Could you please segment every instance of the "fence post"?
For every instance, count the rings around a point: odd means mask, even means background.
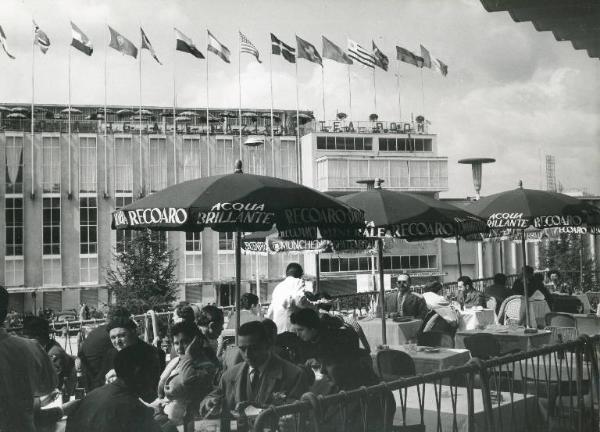
[[[491,399],[489,382],[490,376],[486,363],[477,358],[475,358],[470,361],[476,369],[473,373],[473,375],[478,372],[481,383],[481,392],[486,422],[486,430],[490,432],[496,432],[493,410]],[[469,402],[469,409],[468,413],[469,421],[469,432],[473,430],[472,419],[474,415],[474,409],[473,396],[474,388],[467,392],[470,399]]]

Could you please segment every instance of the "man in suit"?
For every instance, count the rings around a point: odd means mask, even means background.
[[[222,416],[228,416],[230,411],[251,404],[257,407],[266,407],[272,404],[284,400],[298,400],[308,389],[310,384],[307,374],[299,367],[282,359],[272,352],[270,338],[263,324],[257,321],[253,321],[242,325],[239,329],[238,347],[244,361],[228,369],[222,376],[218,387],[209,394],[202,402],[200,406],[200,413],[202,417],[220,410]],[[274,393],[278,393],[282,397],[276,401]]]
[[[385,294],[385,309],[386,313],[396,313],[401,316],[411,316],[417,318],[423,319],[426,315],[428,311],[427,306],[423,297],[411,291],[411,280],[408,274],[402,273],[397,276],[396,287],[398,291],[393,291]]]

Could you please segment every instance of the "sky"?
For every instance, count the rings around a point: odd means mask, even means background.
[[[163,65],[156,63],[145,50],[142,54],[141,97],[143,105],[172,106],[176,90],[177,107],[206,107],[207,101],[211,108],[238,108],[241,94],[242,107],[268,109],[271,104],[270,82],[273,88],[273,105],[281,109],[296,109],[296,68],[278,56],[270,56],[270,32],[294,47],[296,35],[312,43],[321,51],[321,35],[345,49],[348,37],[368,49],[373,41],[390,59],[390,71],[376,70],[374,86],[372,70],[355,64],[350,67],[352,106],[350,111],[347,66],[325,59],[323,67],[301,59],[298,63],[299,108],[313,110],[317,119],[334,120],[336,112],[346,112],[353,121],[365,120],[375,111],[383,121],[410,121],[411,116],[423,115],[431,122],[430,132],[437,134],[438,154],[448,157],[449,190],[441,196],[464,197],[474,194],[470,167],[456,163],[460,158],[493,157],[497,163],[484,166],[482,196],[517,187],[520,178],[528,189],[545,187],[543,158],[548,154],[556,157],[556,176],[565,189],[583,189],[600,196],[600,61],[574,49],[570,42],[557,42],[551,32],[537,32],[531,23],[515,23],[506,12],[487,13],[479,0],[305,0],[301,2],[274,0],[221,0],[215,3],[202,0],[2,0],[0,24],[7,36],[9,49],[17,60],[11,60],[0,50],[0,102],[32,103],[32,17],[49,36],[52,45],[45,56],[35,47],[35,103],[67,104],[69,91],[68,65],[71,54],[71,103],[99,105],[106,103],[137,106],[140,102],[139,62],[107,47],[109,25],[139,46],[139,26],[143,28]],[[431,69],[421,69],[395,60],[396,44],[419,54],[421,44],[450,67],[446,78]],[[90,58],[71,48],[71,19],[92,41],[95,51]],[[208,60],[201,60],[175,50],[174,26],[192,39]],[[230,65],[206,51],[206,28],[232,52]],[[244,33],[261,52],[261,65],[245,53],[238,62],[238,30]],[[374,87],[377,95],[377,110],[374,106]],[[323,112],[323,88],[325,96],[325,116]]]

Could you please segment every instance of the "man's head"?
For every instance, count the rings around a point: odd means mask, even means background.
[[[238,333],[238,347],[244,360],[253,368],[258,368],[261,366],[268,360],[271,347],[269,341],[269,337],[264,325],[258,321],[251,321],[240,326]]]
[[[317,304],[318,309],[326,311],[326,312],[330,312],[333,307],[333,298],[327,293],[323,292],[318,294],[318,300],[319,300]]]
[[[244,293],[240,298],[240,308],[246,310],[254,310],[257,308],[259,301],[259,297],[252,293]]]
[[[118,378],[131,390],[139,397],[144,397],[150,395],[154,391],[152,380],[147,379],[149,371],[148,369],[152,367],[152,362],[148,361],[147,352],[140,343],[124,348],[117,353],[114,360],[114,369]]]
[[[23,322],[23,332],[24,336],[28,338],[37,340],[40,344],[44,345],[49,342],[49,338],[50,328],[48,320],[41,317],[30,316],[25,318]]]
[[[193,342],[194,338],[200,335],[199,329],[193,322],[181,321],[181,322],[174,324],[171,330],[171,338],[173,347],[178,355],[184,355],[188,346]]]
[[[493,278],[495,286],[496,285],[505,286],[507,278],[505,277],[507,276],[502,273],[496,273]]]
[[[534,270],[532,266],[526,265],[525,268],[525,275],[528,279],[532,279],[534,274]]]
[[[122,315],[112,316],[112,318],[107,325],[107,330],[113,346],[119,351],[127,347],[134,345],[138,341],[137,330],[137,326],[131,318]]]
[[[298,263],[292,262],[287,265],[286,270],[286,277],[302,278],[303,274],[304,274],[302,266]]]
[[[269,341],[269,345],[272,346],[276,343],[275,342],[278,332],[277,326],[276,326],[275,322],[270,319],[266,318],[261,321],[261,322],[267,334]]]
[[[223,329],[224,323],[224,315],[221,309],[214,305],[207,305],[202,308],[197,321],[197,325],[202,328],[204,335],[209,339],[216,340],[220,335]]]
[[[558,282],[560,279],[560,274],[558,270],[551,270],[549,273],[549,277],[552,282]]]
[[[459,289],[465,289],[463,290],[473,289],[473,283],[471,278],[467,276],[463,276],[458,279],[458,280],[457,284]]]
[[[436,294],[437,294],[442,290],[443,286],[439,281],[434,281],[427,284],[424,290],[426,292],[432,292]]]
[[[196,317],[193,308],[186,302],[180,302],[177,306],[175,310],[174,320],[176,323],[184,321],[194,323]]]
[[[409,291],[410,291],[411,279],[409,275],[405,273],[400,273],[397,277],[396,285],[400,292],[405,293]]]
[[[320,321],[318,313],[311,309],[304,308],[292,313],[290,317],[290,321],[292,325],[293,331],[297,334],[299,338],[305,342],[309,342],[316,339],[318,337],[320,328]]]
[[[9,296],[8,292],[1,284],[0,287],[0,325],[3,324],[6,318],[8,312],[8,308]]]

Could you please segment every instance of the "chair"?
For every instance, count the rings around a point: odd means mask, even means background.
[[[506,352],[502,352],[500,343],[492,333],[477,333],[464,338],[465,347],[471,352],[471,356],[479,358],[483,360],[487,360],[494,357],[504,356],[505,355],[511,353],[519,352],[519,349],[514,349]]]
[[[418,341],[418,345],[422,346],[437,347],[454,348],[455,344],[454,339],[449,334],[442,332],[428,332],[424,333],[420,333],[417,337]]]
[[[500,307],[498,315],[498,319],[499,323],[506,325],[511,324],[515,324],[520,325],[524,324],[524,316],[522,310],[522,304],[523,296],[519,295],[514,295],[505,299],[502,303]]]
[[[449,323],[435,311],[433,310],[428,313],[423,321],[423,324],[419,332],[420,333],[437,332],[444,333],[448,335],[453,338],[455,334],[457,328]]]
[[[385,381],[393,381],[403,377],[408,377],[416,375],[416,370],[414,362],[410,355],[404,352],[397,350],[391,350],[387,349],[378,351],[376,355],[376,361],[377,371],[380,377]]]
[[[557,295],[553,295],[553,311],[557,312],[574,313],[582,313],[584,306],[582,302],[578,298],[571,296]]]
[[[546,325],[545,329],[552,331],[552,341],[556,343],[560,343],[577,339],[578,335],[578,331],[575,318],[569,314],[557,312],[550,312],[545,315],[545,321]]]

